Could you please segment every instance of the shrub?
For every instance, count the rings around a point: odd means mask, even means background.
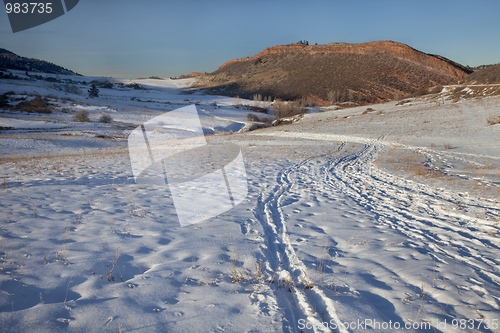
[[[73,84],[65,84],[64,86],[63,84],[62,90],[65,92],[75,94],[80,94],[80,92],[77,86]]]
[[[84,110],[80,110],[73,116],[73,120],[77,122],[90,122],[90,120],[88,112]]]
[[[305,100],[301,100],[292,102],[288,101],[289,102],[283,102],[279,100],[276,100],[273,105],[273,113],[276,119],[279,119],[289,117],[300,114],[306,113]]]
[[[89,83],[94,85],[98,88],[103,88],[112,89],[113,87],[113,83],[109,81],[105,80],[104,81],[100,80],[93,80]]]
[[[261,113],[268,114],[268,110],[265,108],[254,106],[246,106],[247,109],[252,111]]]
[[[80,90],[79,89],[76,85],[67,83],[63,84],[55,84],[51,86],[54,89],[68,93],[76,94],[80,94]]]
[[[103,114],[102,115],[99,120],[100,123],[109,123],[113,121],[112,117],[109,115],[105,113]]]
[[[260,121],[264,123],[269,124],[269,125],[272,124],[273,120],[271,117],[264,117],[266,118],[262,118]]]
[[[43,113],[50,114],[52,111],[52,107],[48,102],[47,100],[38,95],[32,100],[30,101],[24,101],[17,104],[15,108],[16,110],[30,112]]]
[[[250,121],[256,122],[260,122],[260,121],[259,117],[252,113],[248,113],[247,116],[247,120]]]

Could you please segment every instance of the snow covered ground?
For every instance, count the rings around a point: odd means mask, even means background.
[[[443,93],[402,102],[310,113],[295,124],[237,133],[249,125],[246,108],[234,104],[253,105],[252,101],[187,93],[190,80],[115,80],[113,89],[101,88],[100,98],[86,99],[87,86],[75,84],[80,94],[63,92],[53,83],[38,81],[1,80],[0,95],[11,90],[17,98],[32,98],[31,94],[50,95],[56,107],[50,115],[6,110],[0,113],[0,193],[0,321],[3,332],[361,332],[369,329],[381,332],[500,332],[500,242],[499,238],[500,204],[500,125],[487,125],[487,117],[500,114],[498,95],[455,99],[452,86]],[[144,122],[166,112],[196,103],[207,142],[230,154],[229,144],[237,144],[243,153],[250,192],[241,204],[220,216],[181,229],[168,187],[147,186],[134,182],[127,147],[127,134]],[[89,111],[91,123],[72,122],[73,115],[80,110]],[[103,112],[112,116],[113,123],[97,122]],[[139,84],[146,89],[117,86],[118,82]],[[78,81],[104,78],[73,78]]]

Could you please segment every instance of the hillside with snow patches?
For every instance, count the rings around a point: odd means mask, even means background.
[[[445,86],[440,93],[368,106],[308,108],[308,113],[292,124],[248,131],[254,124],[246,119],[249,112],[260,118],[267,116],[253,111],[251,107],[270,108],[272,103],[193,93],[188,89],[195,79],[171,80],[123,80],[74,76],[71,82],[0,80],[0,93],[6,106],[0,112],[0,322],[3,332],[359,332],[371,329],[380,332],[499,332],[500,308],[500,132],[499,85]],[[135,183],[126,141],[131,131],[154,117],[195,103],[206,140],[222,148],[236,143],[242,151],[248,182],[248,195],[241,204],[221,215],[190,226],[180,227],[170,191],[165,187]],[[98,98],[86,98],[91,80],[103,86]],[[45,102],[43,112],[26,109],[38,94]],[[75,122],[76,113],[85,110],[90,121]],[[110,122],[100,122],[104,113],[112,118]],[[27,73],[14,72],[20,79]]]

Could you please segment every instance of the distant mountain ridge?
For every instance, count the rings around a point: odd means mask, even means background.
[[[219,67],[215,72],[202,76],[197,87],[209,92],[247,97],[257,93],[267,96],[291,99],[310,97],[324,101],[331,100],[333,95],[342,102],[353,99],[366,102],[379,102],[437,85],[454,84],[465,79],[471,70],[442,56],[429,54],[414,49],[407,45],[391,41],[377,41],[359,44],[334,43],[323,45],[290,44],[271,47],[251,57],[230,60]]]
[[[81,75],[70,70],[46,61],[32,58],[26,58],[18,55],[8,50],[0,48],[0,70],[17,70],[33,72],[54,74],[67,75]]]
[[[481,66],[475,69],[474,73],[470,74],[467,78],[467,83],[488,84],[495,84],[500,83],[500,63],[498,64]]]

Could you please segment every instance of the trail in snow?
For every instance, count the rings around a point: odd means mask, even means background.
[[[352,280],[353,294],[362,295],[364,299],[382,319],[409,320],[426,320],[432,323],[444,319],[452,320],[461,318],[475,321],[496,319],[499,313],[500,273],[496,256],[500,247],[498,240],[489,236],[487,231],[492,229],[485,221],[474,217],[474,213],[484,210],[483,215],[499,216],[500,212],[497,204],[470,195],[466,196],[441,188],[437,188],[383,171],[374,166],[374,160],[390,145],[380,140],[354,138],[354,142],[363,145],[360,150],[340,156],[325,156],[314,159],[308,159],[285,169],[279,173],[276,185],[269,195],[260,195],[254,214],[262,224],[266,233],[266,247],[264,251],[270,269],[281,281],[287,280],[289,273],[293,286],[288,294],[279,290],[275,293],[279,304],[297,310],[289,312],[289,322],[297,323],[299,318],[305,318],[315,326],[314,331],[330,331],[320,323],[345,320],[338,313],[345,314],[345,309],[336,310],[334,293],[318,286],[308,289],[304,287],[315,283],[309,279],[314,268],[305,263],[302,257],[307,257],[307,250],[302,251],[300,246],[293,246],[292,235],[285,210],[297,184],[306,182],[313,183],[312,201],[317,201],[320,196],[337,197],[346,197],[352,202],[349,207],[354,215],[360,212],[373,215],[371,223],[357,224],[351,228],[355,233],[365,233],[369,243],[376,243],[372,233],[397,235],[396,252],[367,246],[370,256],[354,255],[368,274],[357,269]],[[343,223],[336,218],[340,215],[334,205],[324,205],[320,208],[331,216],[330,225]],[[374,286],[388,286],[377,293],[356,282],[360,277],[369,276]],[[340,237],[324,228],[325,232],[333,244],[339,244]],[[328,249],[329,253],[346,253],[351,258],[342,246]],[[378,309],[377,304],[383,302],[391,307],[396,310]],[[413,304],[421,297],[417,318]],[[405,283],[395,286],[392,280],[402,279]],[[308,209],[312,215],[319,206]],[[372,273],[382,267],[382,273]],[[292,327],[283,327],[293,332]],[[463,211],[461,207],[467,207],[467,212]],[[346,146],[344,141],[339,150]],[[284,135],[293,136],[293,132]],[[433,152],[427,151],[429,157]],[[479,329],[485,332],[484,326]]]
[[[337,160],[331,161],[325,170],[326,181],[334,188],[339,188],[346,193],[360,205],[377,214],[379,223],[390,225],[417,242],[419,247],[463,262],[474,269],[478,277],[482,277],[495,288],[500,287],[500,275],[495,263],[491,258],[495,257],[494,251],[500,250],[499,241],[488,239],[486,230],[480,230],[482,226],[474,222],[470,216],[463,214],[459,211],[450,211],[442,208],[456,203],[458,195],[442,190],[436,190],[409,180],[396,177],[375,168],[369,168],[370,163],[376,158],[377,145],[366,145],[360,153]],[[496,216],[499,212],[498,208],[483,202],[480,207],[474,198],[459,198],[468,207],[475,207],[489,210]],[[477,246],[481,247],[481,252],[490,252],[490,257],[479,254],[477,250]],[[447,240],[446,234],[453,233],[454,240]]]
[[[254,210],[254,215],[262,225],[266,236],[264,252],[268,271],[277,287],[275,294],[279,305],[284,308],[293,310],[287,311],[289,315],[288,320],[283,327],[285,331],[295,331],[298,320],[306,318],[312,323],[315,332],[332,332],[329,328],[321,325],[322,322],[340,321],[336,313],[333,302],[318,288],[310,288],[315,284],[308,277],[308,269],[296,254],[288,236],[286,221],[281,207],[284,199],[293,184],[291,176],[299,168],[311,160],[307,159],[288,168],[279,173],[277,177],[277,184],[269,194],[261,194],[257,201],[257,205]],[[340,327],[334,332],[348,332],[344,328]]]

